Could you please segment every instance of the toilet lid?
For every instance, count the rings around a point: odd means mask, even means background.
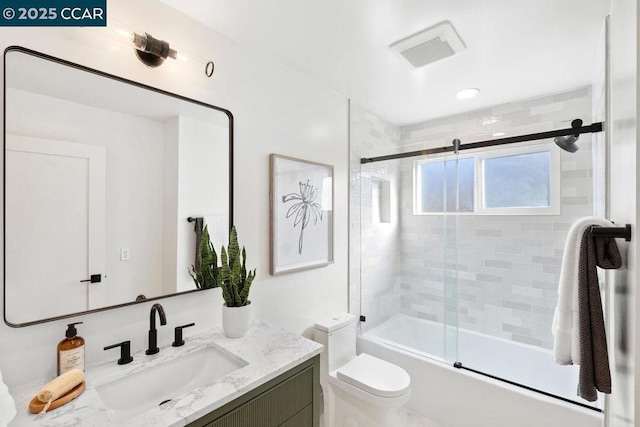
[[[357,356],[349,362],[337,370],[337,377],[341,380],[370,393],[377,396],[384,397],[397,397],[406,393],[410,386],[410,378],[407,372],[398,366],[364,353]]]

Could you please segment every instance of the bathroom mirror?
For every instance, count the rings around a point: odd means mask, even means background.
[[[4,70],[5,115],[3,160],[4,170],[4,319],[9,326],[20,327],[199,290],[188,272],[194,263],[197,237],[194,218],[203,218],[215,247],[225,244],[232,221],[232,194],[233,120],[230,111],[19,47],[5,49]]]

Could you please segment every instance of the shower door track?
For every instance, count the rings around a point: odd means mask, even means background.
[[[601,132],[603,129],[603,122],[597,122],[590,125],[537,133],[509,137],[464,144],[458,144],[457,149],[458,151],[482,148],[486,147],[524,142],[558,137],[562,136]],[[452,145],[429,149],[365,158],[361,158],[360,163],[363,164],[389,160],[420,156],[450,152],[456,152],[456,145]]]
[[[554,398],[573,404],[598,412],[602,413],[604,410],[579,402],[551,393],[532,387],[506,379],[490,374],[477,370],[465,366],[460,362],[454,362],[453,367],[471,372],[477,374],[524,389],[545,395],[546,396]]]

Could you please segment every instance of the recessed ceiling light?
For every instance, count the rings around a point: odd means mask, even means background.
[[[455,96],[459,99],[469,99],[474,97],[479,94],[480,90],[477,88],[469,88],[458,91]]]
[[[496,137],[503,136],[507,133],[504,132],[497,132],[492,135],[492,136]]]

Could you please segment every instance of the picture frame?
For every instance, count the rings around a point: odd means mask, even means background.
[[[333,263],[333,219],[334,169],[331,165],[270,153],[270,189],[269,193],[270,203],[270,275],[276,275],[325,266]]]

